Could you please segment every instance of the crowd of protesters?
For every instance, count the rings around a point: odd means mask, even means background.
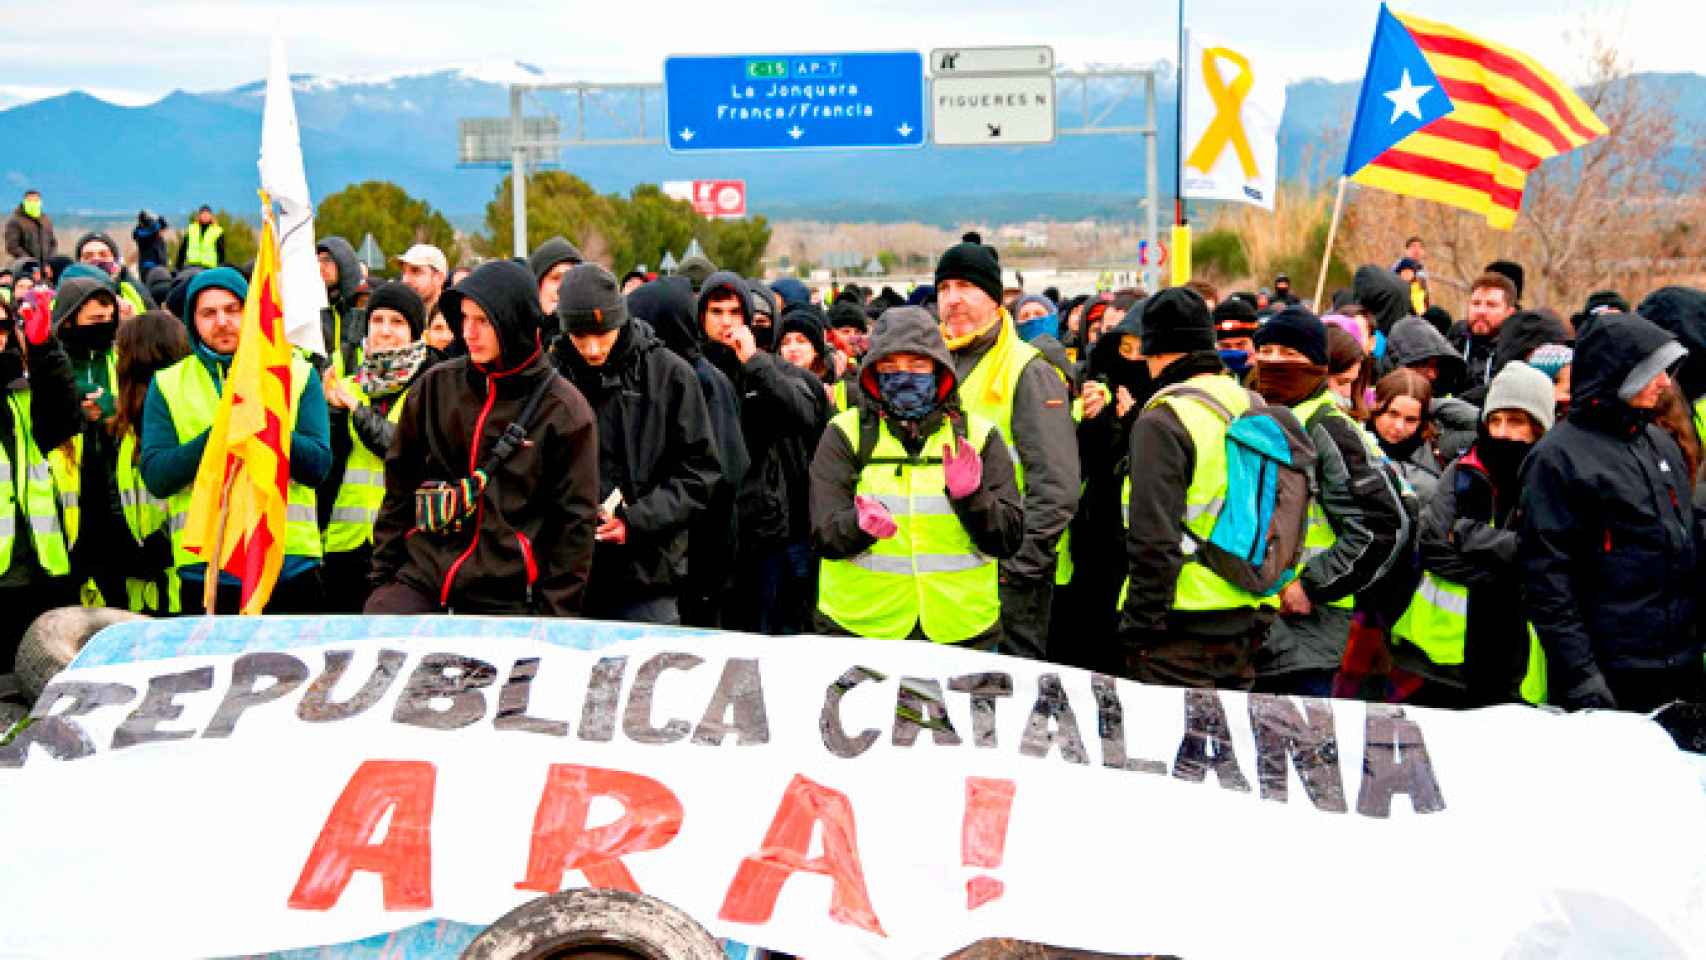
[[[1706,421],[1706,291],[1667,286],[1635,301],[1605,290],[1568,315],[1524,304],[1521,266],[1499,261],[1474,280],[1462,322],[1429,303],[1423,241],[1413,237],[1395,267],[1363,266],[1322,316],[1298,301],[1284,276],[1262,291],[1222,294],[1207,283],[1064,298],[1007,287],[997,251],[971,233],[940,256],[932,282],[909,291],[815,290],[790,277],[764,283],[691,256],[673,276],[613,275],[559,236],[520,259],[451,270],[443,251],[423,244],[397,258],[397,281],[371,276],[342,237],[319,240],[325,352],[293,362],[285,561],[268,612],[571,616],[788,634],[838,634],[968,645],[1151,682],[1466,707],[1515,702],[1648,710],[1674,699],[1706,701],[1696,499]],[[206,562],[181,541],[197,473],[240,336],[248,281],[205,207],[170,254],[160,217],[138,216],[134,271],[111,236],[89,233],[64,257],[33,190],[5,224],[10,269],[0,273],[0,498],[0,656],[7,660],[34,616],[57,605],[109,605],[162,616],[204,611]],[[236,609],[241,584],[223,573],[212,594],[221,613]]]

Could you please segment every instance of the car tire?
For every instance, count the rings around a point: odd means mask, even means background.
[[[77,654],[100,629],[113,624],[148,619],[143,615],[124,610],[108,608],[62,607],[42,613],[28,628],[18,646],[14,670],[20,691],[26,700],[33,704],[43,689]]]
[[[575,889],[539,898],[514,909],[485,930],[461,953],[461,960],[687,960],[723,960],[725,955],[715,939],[687,914],[657,899],[623,891]]]

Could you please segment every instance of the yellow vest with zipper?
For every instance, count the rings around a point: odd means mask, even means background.
[[[349,424],[352,446],[325,534],[325,551],[329,554],[354,551],[373,542],[373,527],[385,495],[384,461],[381,457],[371,452],[358,435],[352,415]],[[399,424],[407,390],[398,395],[386,417],[392,425]],[[369,400],[353,382],[347,386],[365,407]]]
[[[38,563],[50,576],[64,576],[70,572],[70,554],[78,521],[77,486],[62,487],[65,473],[62,454],[44,455],[36,445],[31,428],[31,395],[26,389],[6,393],[14,426],[13,442],[0,458],[0,574],[10,568],[16,536],[28,534]],[[22,503],[27,530],[18,530],[18,503]],[[61,464],[54,463],[54,455],[61,457]]]
[[[875,497],[889,510],[898,528],[894,536],[876,541],[867,552],[847,559],[822,561],[818,610],[841,627],[860,637],[905,640],[917,625],[929,640],[939,643],[959,643],[983,633],[999,621],[998,561],[979,552],[956,514],[946,493],[945,475],[939,452],[955,438],[952,427],[947,421],[921,446],[919,458],[910,457],[900,442],[879,422],[879,438],[858,479],[856,493]],[[854,450],[859,450],[860,410],[851,409],[833,418],[830,428],[839,430]],[[966,414],[966,440],[981,451],[994,425],[981,416]]]
[[[140,545],[150,536],[167,525],[170,516],[168,502],[150,494],[142,482],[138,456],[139,441],[136,433],[128,433],[120,440],[115,475],[115,480],[125,524],[135,542]],[[161,584],[152,579],[126,578],[127,608],[133,611],[154,614],[179,613],[179,583],[175,570],[168,570],[163,578],[167,596],[160,596]]]
[[[156,374],[155,382],[170,411],[178,443],[188,443],[212,426],[222,391],[197,353],[192,353],[174,365]],[[292,479],[288,485],[288,495],[285,551],[287,555],[321,558],[322,554],[321,534],[317,523],[315,494],[312,489]],[[194,482],[168,497],[169,524],[172,537],[174,566],[180,569],[206,562],[204,557],[185,549],[183,531],[188,522]],[[312,367],[302,355],[292,352],[291,373],[295,394],[283,432],[287,442],[294,429]]]

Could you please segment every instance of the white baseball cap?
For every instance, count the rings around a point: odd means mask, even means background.
[[[397,257],[400,262],[412,265],[432,267],[442,274],[448,274],[449,270],[446,257],[442,251],[435,246],[427,244],[416,244]]]

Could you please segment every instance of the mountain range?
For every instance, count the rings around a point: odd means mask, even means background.
[[[751,212],[779,219],[854,221],[916,220],[951,225],[972,220],[1007,222],[1030,219],[1135,218],[1144,180],[1142,139],[1136,135],[1062,136],[1051,146],[836,152],[672,154],[660,146],[580,147],[564,151],[561,166],[603,192],[624,192],[636,183],[686,179],[745,179]],[[253,207],[264,81],[225,90],[172,93],[153,103],[128,107],[77,91],[0,109],[0,177],[11,190],[42,189],[55,216],[126,216],[143,207],[159,211],[175,222],[201,202],[240,211]],[[499,69],[454,68],[414,75],[349,79],[303,75],[292,77],[310,186],[316,199],[363,179],[391,180],[466,226],[476,226],[505,169],[457,166],[458,118],[507,116],[509,80],[543,79],[536,68],[516,62]],[[1358,91],[1357,83],[1310,80],[1290,85],[1281,131],[1281,179],[1319,182],[1336,171]],[[1144,105],[1111,80],[1092,80],[1083,98],[1059,88],[1059,127],[1081,126],[1086,112],[1104,125],[1137,125]],[[1637,82],[1691,125],[1706,119],[1706,75],[1644,73]],[[630,136],[636,103],[629,95],[609,100],[589,97],[586,123],[589,137]],[[1158,100],[1161,192],[1171,198],[1173,87],[1163,64]],[[560,110],[569,129],[576,104],[561,94],[532,95],[528,111]],[[662,96],[652,92],[643,106],[648,136],[661,136]]]

